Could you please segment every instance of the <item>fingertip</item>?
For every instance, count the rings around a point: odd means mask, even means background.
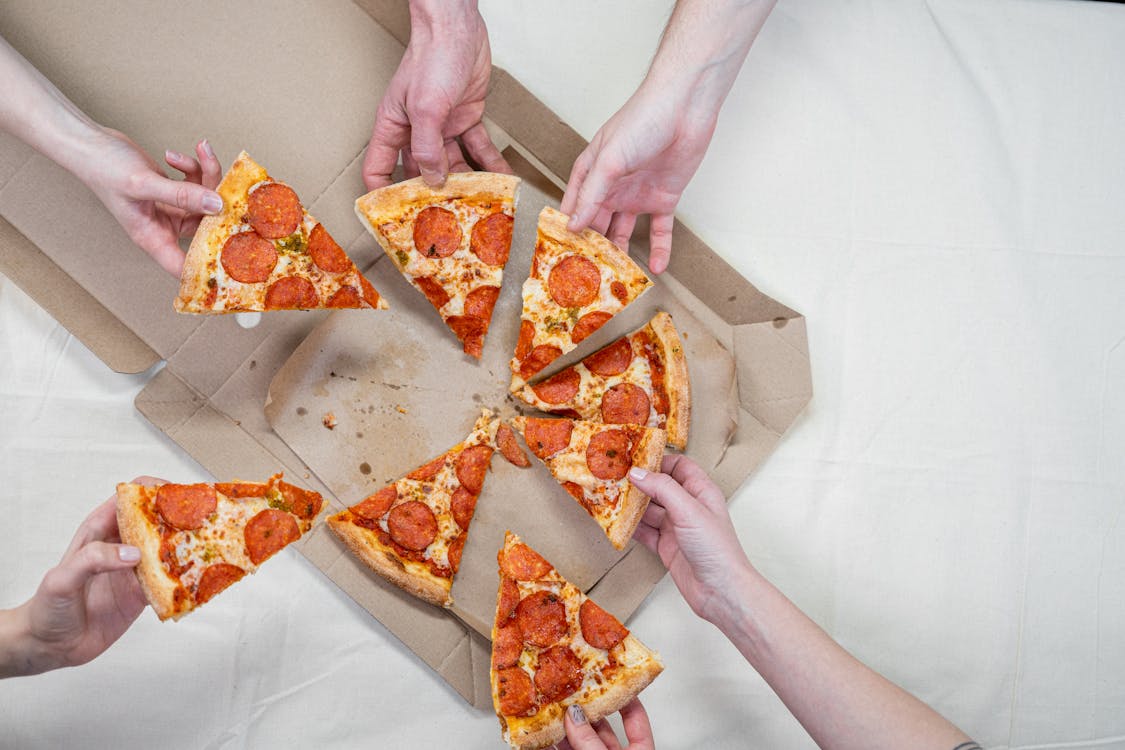
[[[212,215],[218,214],[222,211],[224,204],[222,197],[216,191],[209,191],[201,198],[201,205],[203,212]]]
[[[124,563],[135,565],[141,559],[141,550],[137,547],[125,544],[117,546],[117,552],[119,560]]]
[[[164,156],[166,163],[172,166],[183,163],[185,159],[183,155],[175,151],[170,150],[166,150]]]

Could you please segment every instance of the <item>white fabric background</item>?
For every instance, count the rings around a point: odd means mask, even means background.
[[[732,91],[710,150],[681,204],[681,218],[760,288],[808,316],[815,399],[783,444],[731,502],[741,538],[761,570],[855,655],[934,706],[989,748],[1125,748],[1125,303],[1125,7],[1086,2],[963,0],[780,1]],[[471,709],[409,651],[295,553],[287,552],[194,617],[164,626],[148,611],[111,651],[86,667],[0,683],[0,747],[501,747],[495,717]],[[137,473],[203,482],[206,473],[132,408],[146,377],[114,375],[12,284],[0,276],[0,606],[13,606],[30,596],[88,510]],[[629,96],[649,63],[670,2],[536,4],[483,0],[495,58],[587,138]],[[660,748],[812,747],[812,741],[718,631],[697,620],[665,579],[630,623],[636,635],[663,653],[668,669],[644,694]]]

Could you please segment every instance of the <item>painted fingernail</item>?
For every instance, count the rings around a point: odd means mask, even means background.
[[[587,718],[583,709],[579,704],[573,704],[567,709],[572,721],[576,724],[581,725],[587,723]]]
[[[167,161],[183,161],[184,159],[183,155],[177,152],[169,150],[166,150],[165,155]]]
[[[201,142],[201,146],[206,155],[211,158],[215,158],[215,155],[211,146],[207,139],[203,139]]]
[[[205,195],[202,201],[202,206],[205,211],[212,214],[217,213],[222,210],[223,206],[222,198],[216,193],[211,193]]]
[[[135,562],[140,560],[141,554],[140,549],[134,546],[126,545],[118,546],[118,555],[120,560],[124,562]]]
[[[642,481],[648,476],[649,472],[642,468],[634,466],[629,469],[629,478],[633,480]]]

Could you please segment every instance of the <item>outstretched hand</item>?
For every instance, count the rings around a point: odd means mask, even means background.
[[[619,742],[614,731],[605,718],[601,719],[591,724],[587,722],[584,712],[578,704],[571,705],[565,714],[564,723],[567,738],[557,744],[558,750],[621,750],[625,747],[629,750],[654,750],[654,741],[651,727],[646,712],[639,699],[635,698],[620,710],[622,721],[628,744],[623,746]]]
[[[215,190],[222,178],[222,169],[207,140],[200,141],[195,148],[196,158],[169,151],[165,155],[166,163],[184,174],[184,180],[169,179],[154,160],[126,135],[117,131],[106,129],[95,137],[91,159],[77,168],[77,172],[121,225],[132,240],[150,255],[168,272],[178,277],[183,269],[184,255],[178,243],[178,238],[193,235],[203,215],[222,211],[223,201]]]
[[[661,473],[651,473],[635,468],[630,471],[629,480],[652,499],[633,536],[661,558],[686,601],[698,616],[713,622],[731,608],[725,598],[737,589],[735,577],[753,569],[738,539],[722,492],[698,464],[683,455],[671,454],[664,456]]]
[[[485,170],[508,173],[512,171],[487,133],[482,121],[491,70],[491,57],[487,29],[478,11],[461,3],[431,4],[411,2],[411,36],[402,60],[379,105],[363,168],[364,184],[371,190],[391,184],[393,171],[401,153],[406,178],[421,175],[430,186],[440,186],[450,171],[471,171],[465,153]]]

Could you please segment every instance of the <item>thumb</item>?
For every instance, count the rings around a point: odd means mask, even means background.
[[[170,179],[154,173],[148,178],[141,181],[138,188],[133,191],[130,197],[137,200],[151,200],[178,208],[190,214],[217,214],[223,209],[223,201],[218,193],[195,183]]]
[[[665,509],[674,524],[681,525],[688,519],[693,508],[697,506],[690,494],[672,476],[659,472],[650,472],[638,467],[632,467],[628,475],[629,481]]]
[[[61,563],[46,574],[41,585],[42,593],[53,598],[70,598],[79,596],[89,579],[98,574],[135,567],[140,559],[140,550],[136,547],[129,545],[100,542],[91,542],[83,547],[76,553],[65,558]]]
[[[606,745],[601,739],[592,725],[588,722],[584,711],[579,704],[572,704],[565,713],[564,724],[567,739],[573,750],[606,750]]]

